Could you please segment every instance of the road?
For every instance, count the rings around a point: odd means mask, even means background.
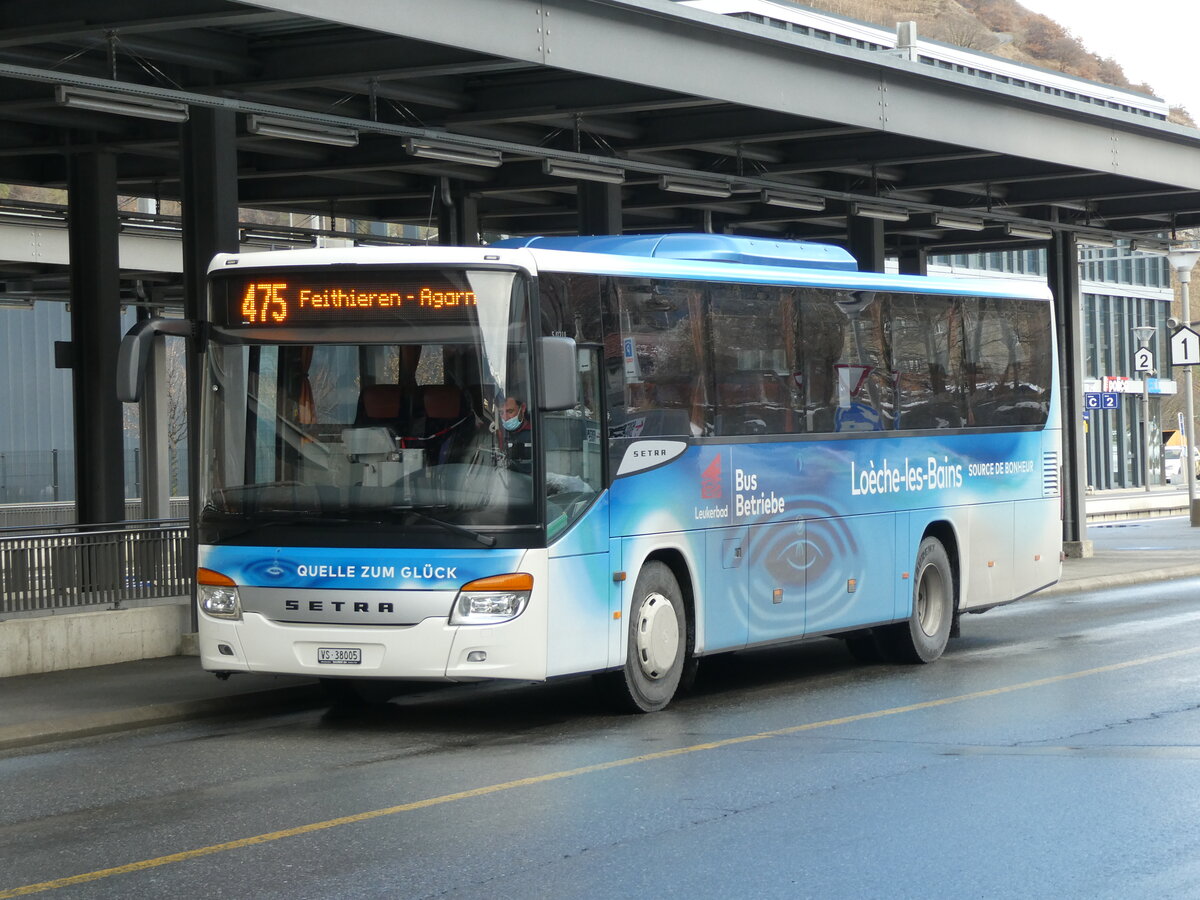
[[[324,710],[167,726],[0,755],[0,899],[36,892],[60,898],[607,897],[1200,897],[1200,580],[1017,604],[964,620],[963,633],[940,662],[927,667],[862,666],[833,640],[707,661],[695,691],[662,713],[638,717],[609,715],[585,678],[544,686],[434,688],[415,691],[378,710],[353,713]]]

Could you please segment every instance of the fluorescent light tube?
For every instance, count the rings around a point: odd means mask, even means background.
[[[564,161],[549,159],[544,159],[542,166],[543,174],[557,177],[611,184],[623,184],[625,180],[625,173],[622,168],[610,167],[583,162]]]
[[[851,203],[850,209],[851,214],[884,221],[905,222],[910,218],[907,211],[891,207],[864,205],[866,204]]]
[[[982,219],[945,214],[935,213],[933,217],[933,222],[936,226],[968,231],[982,231],[986,225]]]
[[[729,198],[732,194],[732,189],[728,184],[712,181],[693,180],[664,175],[659,177],[659,188],[664,191],[720,198]]]
[[[473,147],[465,145],[446,144],[426,139],[407,139],[404,144],[408,154],[413,156],[494,168],[502,165],[502,156],[500,151],[487,148]]]
[[[184,102],[89,88],[62,85],[56,85],[55,90],[55,103],[67,107],[161,121],[180,123],[189,119],[188,106]]]
[[[359,143],[359,135],[357,130],[349,128],[250,114],[247,118],[247,131],[258,136],[297,140],[341,147],[353,147]]]
[[[763,189],[760,194],[760,201],[767,205],[813,211],[821,211],[825,209],[826,205],[824,198],[810,195],[794,194],[772,189]]]
[[[1036,240],[1050,240],[1053,235],[1052,231],[1047,228],[1045,229],[1034,226],[1014,224],[1008,224],[1005,229],[1007,235],[1014,237],[1024,238]]]

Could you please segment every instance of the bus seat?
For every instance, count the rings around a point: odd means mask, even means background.
[[[692,436],[690,410],[682,408],[665,408],[648,410],[634,414],[646,416],[646,421],[642,436],[646,437],[655,436]]]
[[[387,426],[400,433],[406,417],[403,390],[399,384],[374,384],[361,388],[355,421],[355,426]]]
[[[448,385],[425,385],[421,391],[423,413],[427,420],[455,420],[462,417],[462,393],[458,388]]]
[[[462,389],[452,385],[427,385],[421,388],[421,402],[424,419],[422,432],[419,436],[425,443],[426,455],[430,464],[445,462],[470,439],[475,429],[475,421],[468,397]]]
[[[898,424],[899,429],[932,429],[961,428],[964,422],[961,409],[954,402],[927,400],[901,411]]]
[[[716,434],[732,435],[774,434],[787,432],[784,423],[786,411],[781,396],[783,392],[779,377],[773,372],[762,370],[748,370],[730,373],[716,382],[718,411],[715,421]]]

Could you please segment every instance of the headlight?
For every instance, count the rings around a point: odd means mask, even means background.
[[[521,614],[527,606],[533,585],[533,577],[529,574],[515,573],[476,580],[463,586],[451,610],[450,625],[473,625],[502,623],[515,618]]]
[[[242,616],[239,596],[236,584],[227,576],[211,570],[201,568],[197,570],[198,600],[199,608],[207,615],[218,618],[240,620]]]

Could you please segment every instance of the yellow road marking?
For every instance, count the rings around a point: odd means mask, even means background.
[[[815,730],[971,701],[1146,665],[1200,652],[1200,647],[1192,647],[1108,665],[965,694],[729,738],[510,781],[281,830],[57,879],[0,891],[0,900],[28,895],[150,869],[237,849],[417,810],[603,771]]]

